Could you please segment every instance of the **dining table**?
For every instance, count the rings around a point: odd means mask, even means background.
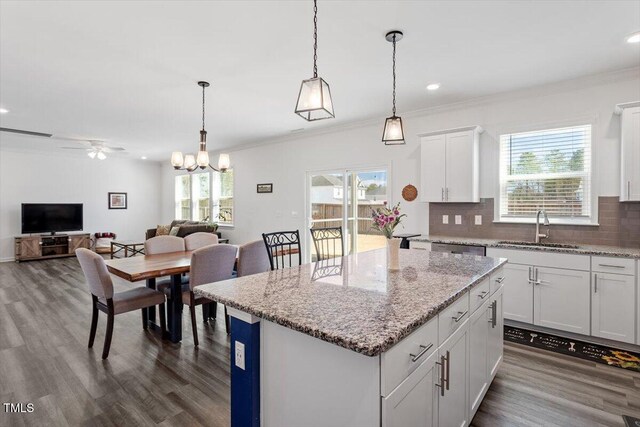
[[[182,338],[182,310],[183,306],[182,295],[182,276],[190,271],[191,255],[193,251],[181,251],[175,252],[105,260],[109,273],[133,283],[145,280],[148,288],[156,289],[156,279],[163,277],[170,276],[170,296],[167,306],[167,315],[168,337],[174,343],[180,342]],[[150,307],[148,311],[149,322],[153,328],[160,328],[155,322],[155,307]]]

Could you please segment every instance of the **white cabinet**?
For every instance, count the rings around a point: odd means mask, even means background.
[[[533,267],[524,265],[514,264],[509,263],[503,268],[505,280],[503,295],[504,307],[504,318],[526,323],[533,323],[533,286],[531,278]]]
[[[593,272],[592,277],[592,335],[603,338],[630,343],[634,343],[635,337],[635,277],[627,275]]]
[[[438,395],[439,390],[436,385],[439,379],[440,367],[436,363],[439,359],[439,353],[435,352],[427,359],[388,396],[382,399],[382,413],[383,427],[428,427],[437,425]]]
[[[483,131],[479,126],[470,127],[421,135],[421,188],[419,192],[421,196],[421,201],[428,202],[479,202],[479,134]]]
[[[633,102],[635,103],[619,104],[616,111],[621,113],[621,168],[620,191],[620,201],[640,201],[640,102]]]
[[[469,408],[471,417],[475,414],[489,385],[488,369],[487,368],[489,364],[488,359],[489,331],[493,305],[491,301],[488,300],[469,318]]]
[[[540,326],[586,335],[590,335],[590,314],[589,310],[590,302],[590,272],[541,267],[534,267],[534,324]]]
[[[487,360],[488,364],[487,369],[489,378],[488,379],[489,384],[495,376],[500,365],[503,359],[503,342],[504,334],[503,303],[503,290],[499,288],[492,297],[490,312],[490,320],[488,332],[488,342],[487,347],[488,353]]]
[[[467,401],[468,366],[467,361],[468,335],[468,319],[462,326],[443,343],[439,350],[440,362],[444,364],[444,378],[440,377],[439,388],[440,393],[438,403],[438,426],[467,426],[469,423]]]

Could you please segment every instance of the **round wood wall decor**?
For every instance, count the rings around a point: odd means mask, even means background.
[[[403,188],[402,192],[402,196],[405,200],[409,202],[414,201],[417,197],[418,192],[416,187],[410,184],[408,184]]]

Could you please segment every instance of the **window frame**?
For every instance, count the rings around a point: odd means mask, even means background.
[[[574,217],[549,217],[549,221],[553,225],[598,226],[598,203],[599,193],[596,185],[598,174],[596,159],[598,155],[596,141],[598,133],[597,117],[589,116],[583,116],[561,121],[545,122],[518,126],[512,125],[503,127],[496,132],[496,142],[497,146],[495,164],[496,195],[494,199],[494,223],[517,224],[535,224],[536,220],[535,215],[531,217],[501,217],[502,187],[502,148],[501,137],[505,135],[532,132],[543,132],[548,130],[584,126],[591,126],[590,150],[591,154],[589,161],[590,173],[590,186],[588,195],[590,211],[590,215],[584,218]]]
[[[208,174],[209,178],[209,211],[211,216],[214,211],[214,194],[213,187],[214,179],[213,175],[214,171],[196,172],[191,173],[174,175],[174,217],[175,215],[176,205],[175,196],[177,183],[179,182],[178,178],[182,178],[185,176],[189,177],[189,216],[188,220],[194,221],[194,204],[196,199],[194,197],[194,176],[201,174]],[[230,222],[222,222],[210,218],[210,222],[213,222],[217,224],[219,228],[234,228],[234,221]],[[231,197],[232,201],[231,206],[233,214],[233,218],[235,218],[235,172],[232,179],[232,189],[233,193]],[[217,198],[218,204],[221,198]],[[233,168],[227,169],[233,171]]]

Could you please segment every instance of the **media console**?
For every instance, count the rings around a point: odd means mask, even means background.
[[[79,248],[90,248],[90,233],[84,233],[82,234],[59,234],[48,236],[25,236],[15,237],[15,262],[75,256],[75,250]]]

